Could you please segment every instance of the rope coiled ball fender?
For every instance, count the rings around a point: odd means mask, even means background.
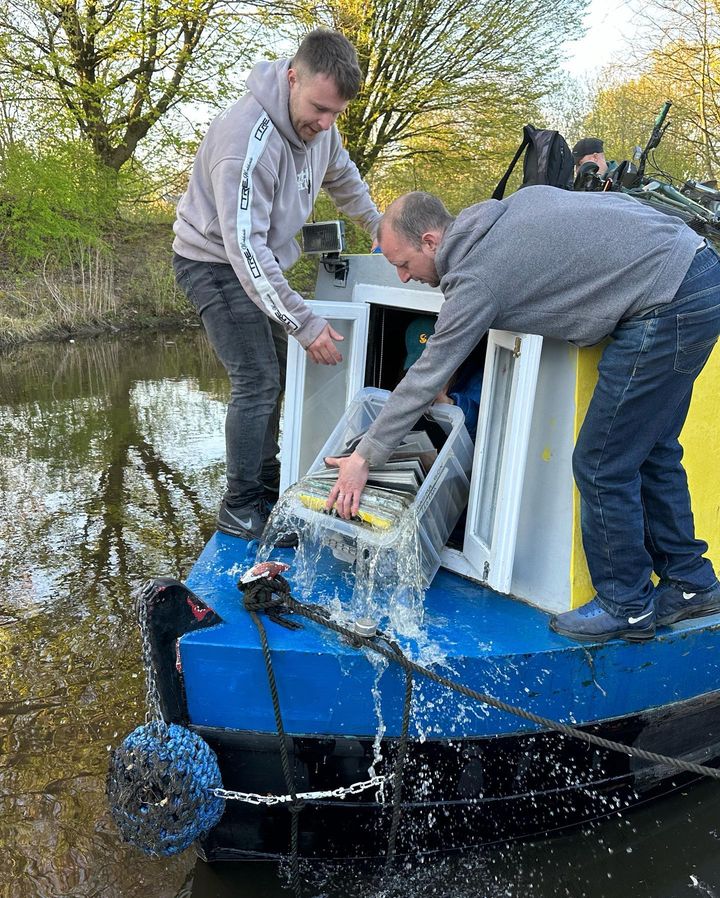
[[[216,755],[201,737],[184,727],[154,720],[133,730],[112,753],[107,778],[107,796],[113,818],[124,840],[153,856],[169,856],[179,853],[218,823],[224,811],[225,801],[212,791],[223,787]]]

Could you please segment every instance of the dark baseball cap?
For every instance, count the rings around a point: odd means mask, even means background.
[[[593,137],[586,137],[579,140],[572,149],[573,158],[576,163],[585,156],[597,153],[602,153],[604,150],[604,145],[601,139]]]
[[[433,316],[419,316],[413,319],[406,329],[405,337],[405,341],[407,353],[403,367],[406,370],[417,361],[422,353],[429,338],[434,332],[436,320]]]

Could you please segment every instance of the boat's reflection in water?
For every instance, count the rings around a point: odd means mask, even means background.
[[[347,863],[305,865],[303,898],[559,898],[617,898],[618,894],[646,898],[680,898],[685,895],[720,897],[720,786],[709,782],[563,836],[534,842],[491,846],[453,856],[399,861],[391,874]],[[287,876],[274,863],[256,862],[208,865],[198,860],[188,883],[190,898],[282,898],[292,894]]]

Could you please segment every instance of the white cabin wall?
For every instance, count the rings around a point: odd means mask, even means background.
[[[370,284],[382,287],[402,288],[402,284],[396,270],[381,253],[343,256],[349,263],[347,279],[344,285],[337,282],[333,274],[325,270],[322,263],[319,268],[314,299],[326,301],[352,301],[353,288],[358,284]],[[410,289],[442,296],[439,290],[420,284],[412,283]]]
[[[511,589],[513,594],[549,611],[569,610],[571,600],[571,560],[573,524],[573,483],[571,461],[574,442],[574,417],[577,359],[578,349],[559,340],[545,339],[543,343],[529,444]]]
[[[574,435],[578,350],[564,341],[544,340],[541,357],[521,504],[515,559],[510,592],[514,595],[548,611],[562,611],[571,607],[571,556],[573,545],[573,483],[571,465]],[[314,299],[333,302],[354,301],[415,307],[420,311],[437,311],[442,300],[439,289],[413,283],[404,288],[394,267],[380,254],[346,256],[350,264],[345,283],[338,281],[332,273],[320,266]],[[451,568],[465,573],[460,553],[446,551],[445,563]],[[397,294],[407,290],[404,302],[397,301]]]

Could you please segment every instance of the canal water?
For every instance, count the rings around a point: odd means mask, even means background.
[[[131,591],[146,578],[163,573],[183,578],[211,532],[223,481],[225,378],[199,330],[27,347],[0,355],[0,869],[0,898],[268,898],[290,895],[283,872],[268,864],[205,865],[189,850],[174,859],[152,860],[121,842],[105,804],[104,785],[109,752],[144,718],[144,685]],[[305,898],[462,898],[481,895],[490,898],[613,898],[624,894],[662,898],[720,895],[720,785],[708,782],[629,813],[550,840],[513,846],[499,845],[458,856],[402,866],[391,876],[378,879],[371,871],[337,867],[303,869]]]

